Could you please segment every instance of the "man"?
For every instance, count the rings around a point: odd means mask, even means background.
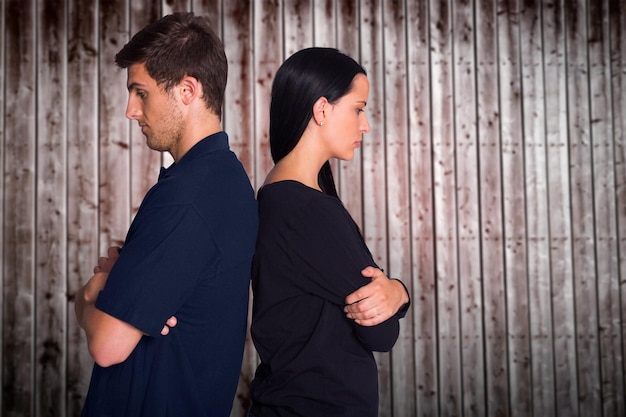
[[[108,258],[101,258],[94,275],[76,295],[76,317],[86,334],[90,353],[96,361],[82,416],[229,416],[239,376],[245,339],[251,261],[257,230],[257,209],[253,190],[242,165],[229,149],[227,136],[221,129],[221,111],[227,76],[227,62],[223,45],[204,19],[189,13],[178,13],[164,17],[136,34],[115,57],[118,67],[127,69],[129,98],[125,116],[137,121],[151,149],[172,154],[175,163],[160,173],[158,182],[147,193],[129,230],[122,249],[109,248]],[[168,321],[174,314],[179,322]],[[176,328],[163,327],[163,322]]]

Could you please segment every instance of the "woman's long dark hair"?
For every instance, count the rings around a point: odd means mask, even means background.
[[[298,51],[286,60],[276,73],[272,87],[270,113],[269,139],[272,158],[275,164],[292,151],[299,141],[313,115],[313,105],[319,98],[325,97],[330,104],[337,101],[351,90],[354,77],[359,74],[366,74],[365,70],[355,60],[334,48],[313,47]],[[318,174],[319,187],[327,194],[337,197],[336,190],[330,164],[327,160]]]

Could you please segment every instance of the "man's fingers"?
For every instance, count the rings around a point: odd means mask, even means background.
[[[119,246],[112,246],[108,248],[107,253],[109,258],[116,258],[119,256],[119,252],[120,248]]]

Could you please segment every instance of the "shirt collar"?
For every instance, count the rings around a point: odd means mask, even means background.
[[[161,167],[159,175],[159,180],[171,173],[174,168],[183,165],[183,166],[201,155],[221,150],[225,150],[229,149],[228,135],[223,131],[221,131],[204,138],[187,151],[179,161],[173,163],[167,167]]]

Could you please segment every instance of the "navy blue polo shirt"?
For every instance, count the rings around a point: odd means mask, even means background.
[[[134,326],[146,334],[125,362],[106,368],[95,365],[82,416],[229,416],[239,377],[245,340],[250,274],[258,221],[254,193],[242,164],[229,149],[227,134],[220,132],[202,140],[187,152],[177,163],[162,171],[158,181],[146,195],[130,228],[120,254],[96,303],[97,308]],[[178,318],[178,325],[166,336],[159,335],[164,323],[172,314]]]

